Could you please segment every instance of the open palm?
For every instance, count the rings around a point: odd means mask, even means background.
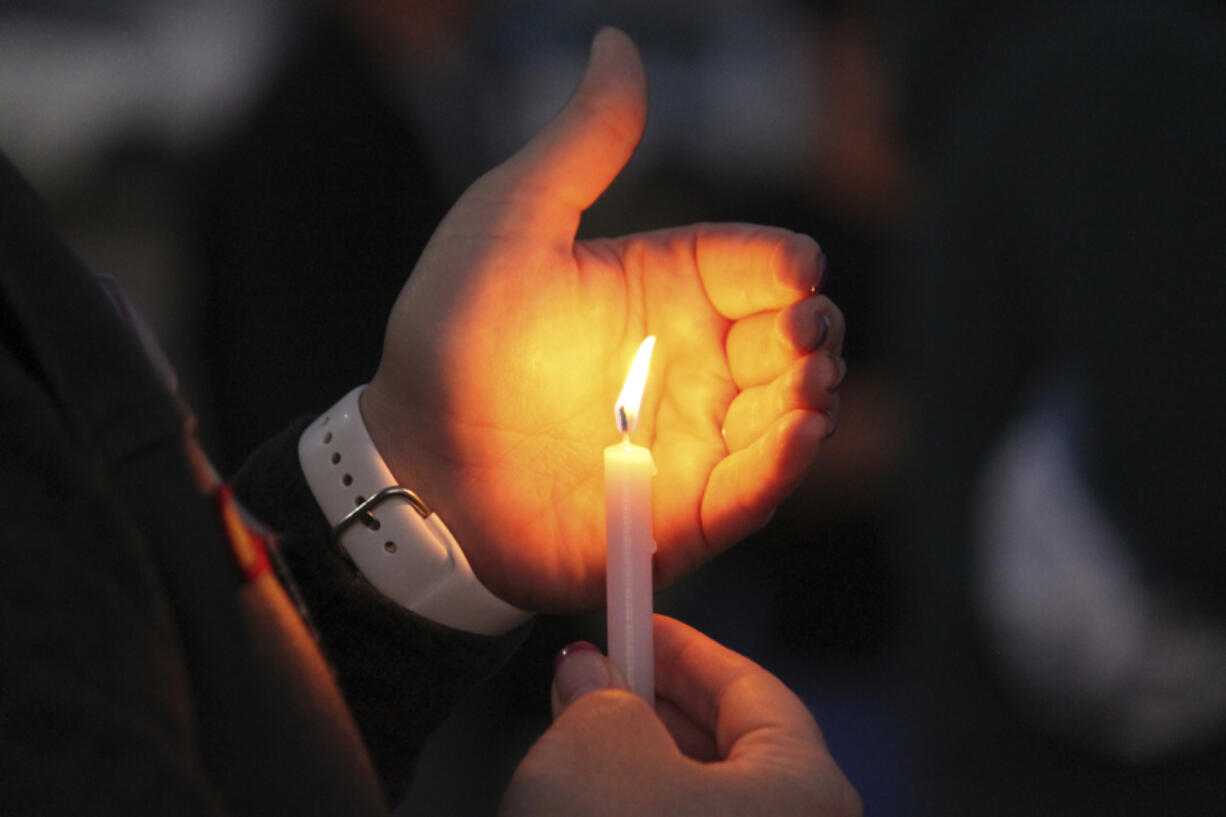
[[[596,40],[588,72],[569,104],[534,141],[470,187],[435,233],[392,312],[382,362],[361,406],[371,434],[400,483],[418,491],[451,527],[479,578],[496,594],[521,607],[542,610],[579,610],[599,603],[604,591],[603,448],[617,440],[613,405],[636,347],[648,333],[659,338],[635,441],[650,447],[660,472],[653,484],[657,588],[759,527],[799,480],[833,425],[834,389],[841,374],[842,318],[834,304],[814,293],[821,276],[818,247],[812,240],[783,230],[745,225],[705,225],[579,243],[574,238],[582,211],[599,195],[627,161],[642,131],[646,106],[644,77],[634,46],[620,32],[605,30]]]

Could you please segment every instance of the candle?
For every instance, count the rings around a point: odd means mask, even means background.
[[[655,338],[649,337],[642,342],[615,406],[615,422],[623,440],[604,450],[606,525],[608,654],[628,682],[632,691],[654,706],[654,664],[652,622],[652,556],[656,548],[652,532],[652,506],[651,479],[657,471],[649,449],[631,443],[630,436],[635,429]]]

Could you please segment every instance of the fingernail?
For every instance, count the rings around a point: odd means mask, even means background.
[[[825,439],[831,438],[837,430],[838,426],[838,416],[836,412],[831,411],[827,411],[826,414],[829,420],[829,427]]]
[[[555,669],[554,684],[558,697],[563,704],[569,704],[586,693],[612,687],[612,681],[605,658],[596,646],[586,641],[579,641],[571,644],[562,649],[555,658]]]
[[[828,390],[830,392],[836,391],[842,384],[847,374],[848,368],[845,360],[841,355],[834,358],[838,373],[834,382]]]
[[[817,337],[808,347],[811,351],[821,347],[826,341],[830,332],[830,323],[828,317],[823,313],[817,313],[818,324]]]

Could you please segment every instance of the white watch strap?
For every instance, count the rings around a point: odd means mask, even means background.
[[[310,424],[300,438],[298,450],[301,466],[310,489],[346,553],[366,579],[383,594],[412,611],[450,627],[486,635],[500,635],[523,623],[531,614],[504,602],[483,586],[472,571],[463,552],[443,521],[410,491],[400,488],[372,441],[360,414],[359,397],[366,386],[359,386]]]

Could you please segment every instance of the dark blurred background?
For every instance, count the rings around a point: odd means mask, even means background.
[[[428,2],[424,0],[0,0],[0,146],[43,192],[72,245],[96,271],[116,276],[162,337],[219,464],[233,470],[256,443],[371,377],[388,309],[435,224],[468,182],[515,150],[558,109],[580,76],[592,34],[603,23],[624,27],[644,53],[652,107],[644,140],[626,172],[585,216],[580,233],[592,237],[711,219],[775,223],[816,236],[830,261],[827,291],[843,308],[849,326],[839,428],[809,479],[765,530],[659,597],[656,609],[682,618],[779,674],[813,709],[834,755],[873,814],[1213,814],[1223,765],[1226,704],[1221,493],[1223,441],[1209,390],[1221,376],[1226,88],[1221,3],[925,3],[866,0]],[[491,815],[516,760],[547,723],[552,653],[576,637],[604,643],[602,618],[543,616],[520,656],[467,700],[433,740],[400,813]]]

